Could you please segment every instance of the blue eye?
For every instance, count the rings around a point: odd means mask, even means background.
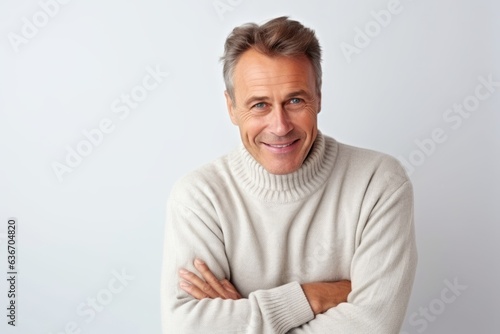
[[[253,106],[253,108],[260,109],[264,109],[267,105],[266,103],[262,102],[258,103]]]
[[[305,106],[305,102],[303,99],[299,98],[291,98],[285,106],[286,109],[290,111],[298,111],[302,110]]]

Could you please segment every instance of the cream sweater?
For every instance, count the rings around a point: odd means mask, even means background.
[[[399,333],[411,292],[417,259],[413,221],[413,197],[411,183],[397,160],[383,154],[342,144],[319,133],[307,159],[298,171],[285,175],[273,175],[268,172],[242,147],[182,178],[174,187],[167,205],[167,218],[161,289],[163,333],[292,333],[391,334]],[[192,263],[195,257],[202,258],[217,277],[229,279],[244,298],[239,300],[206,299],[198,301],[179,288],[178,270],[182,267],[197,273]],[[347,301],[315,317],[301,288],[300,283],[343,280],[352,280],[352,290]]]

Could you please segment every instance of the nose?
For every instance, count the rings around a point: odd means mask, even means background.
[[[271,116],[269,127],[272,133],[277,136],[284,136],[288,134],[293,128],[293,124],[289,118],[287,111],[283,108],[284,107],[280,105],[274,108],[270,114],[270,118]]]

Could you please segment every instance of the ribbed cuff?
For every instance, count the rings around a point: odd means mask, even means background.
[[[292,282],[285,285],[275,288],[267,290],[260,290],[255,292],[255,296],[260,306],[263,315],[275,330],[276,333],[286,333],[291,329],[302,325],[314,319],[314,314],[299,283]]]

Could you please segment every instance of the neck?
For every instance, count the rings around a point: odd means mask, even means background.
[[[281,175],[271,174],[253,158],[243,145],[231,157],[231,167],[236,176],[246,191],[263,200],[270,202],[287,202],[299,200],[309,195],[323,184],[330,172],[335,160],[337,149],[337,143],[332,139],[326,139],[319,131],[317,137],[301,167],[295,172]]]

